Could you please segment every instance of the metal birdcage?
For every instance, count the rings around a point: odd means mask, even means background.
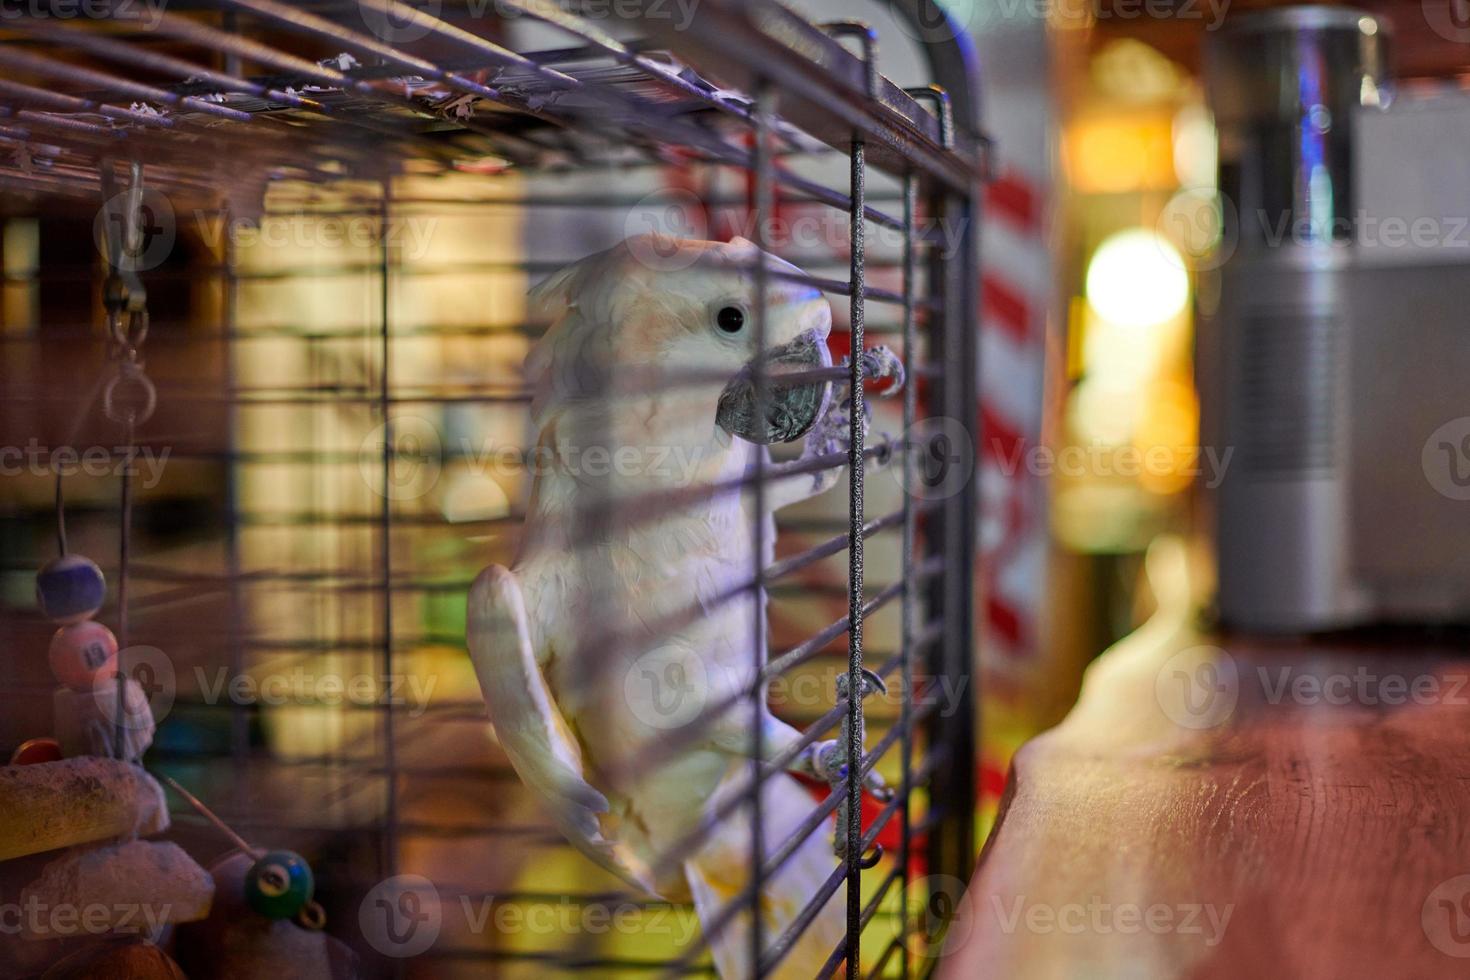
[[[236,0],[162,8],[114,0],[77,12],[52,2],[0,24],[0,207],[5,294],[0,323],[0,444],[21,450],[0,484],[5,551],[0,747],[47,730],[50,680],[16,651],[44,648],[50,629],[26,602],[28,576],[52,554],[52,506],[65,513],[71,548],[96,557],[116,589],[100,613],[141,656],[158,730],[143,765],[184,785],[246,839],[302,852],[315,867],[329,934],[353,949],[361,976],[526,975],[556,970],[606,976],[712,974],[707,942],[754,902],[795,844],[758,851],[744,887],[701,929],[685,904],[634,895],[574,852],[533,804],[492,738],[464,651],[465,596],[478,569],[515,551],[536,461],[520,358],[549,325],[524,300],[529,286],[569,262],[638,231],[714,240],[742,235],[807,271],[792,278],[834,297],[833,354],[851,360],[807,380],[851,387],[853,419],[843,451],[759,465],[733,488],[760,496],[775,479],[840,471],[844,487],[778,515],[774,543],[755,521],[751,565],[734,591],[771,597],[753,614],[771,649],[751,651],[753,681],[739,699],[764,699],[811,744],[831,738],[897,790],[890,801],[868,798],[858,778],[814,786],[802,835],[844,835],[827,881],[778,937],[751,930],[753,972],[769,974],[819,909],[846,885],[846,932],[822,972],[901,977],[924,972],[974,860],[976,491],[978,204],[986,163],[971,50],[931,0],[897,0],[889,6],[924,55],[935,84],[905,91],[878,74],[875,31],[855,21],[817,26],[771,0],[702,0],[684,20],[656,0],[620,4],[615,21],[597,4],[496,0],[495,4]],[[374,896],[408,876],[428,882],[442,908],[428,944],[373,934]],[[908,369],[901,399],[864,395],[865,349],[888,344]],[[758,769],[686,846],[698,846],[738,812],[761,824]],[[220,852],[218,834],[182,804],[171,835],[204,861]],[[689,501],[675,491],[590,520],[654,520]],[[777,278],[757,263],[758,330]],[[670,753],[691,736],[683,722],[666,730]],[[696,726],[736,704],[702,704]],[[851,699],[877,676],[889,692]],[[588,642],[619,643],[587,623]],[[114,404],[135,398],[125,426]]]

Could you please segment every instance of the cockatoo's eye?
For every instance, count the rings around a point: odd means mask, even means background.
[[[720,309],[716,316],[716,323],[721,331],[732,334],[737,333],[744,328],[746,318],[745,313],[742,309],[736,306],[725,306]]]

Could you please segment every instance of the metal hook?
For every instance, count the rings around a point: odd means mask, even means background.
[[[885,854],[885,850],[882,844],[875,843],[871,852],[860,857],[858,864],[862,870],[868,870],[874,867],[881,861]]]
[[[143,231],[140,219],[142,211],[144,188],[142,164],[138,160],[129,161],[129,182],[124,190],[118,191],[112,158],[103,158],[99,165],[103,202],[103,230],[106,259],[113,269],[104,288],[104,300],[110,312],[125,308],[134,312],[142,310],[147,302],[146,290],[138,276],[134,258],[142,252]]]
[[[864,22],[852,20],[825,22],[820,28],[835,37],[857,37],[862,46],[866,86],[868,97],[876,101],[879,97],[879,77],[877,69],[877,32],[872,26]]]
[[[903,90],[916,100],[928,99],[934,102],[939,124],[941,149],[950,150],[954,147],[953,125],[953,112],[949,92],[941,86],[933,84]]]

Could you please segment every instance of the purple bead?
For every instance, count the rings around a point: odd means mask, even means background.
[[[36,599],[41,610],[49,619],[60,624],[74,623],[87,619],[97,612],[105,598],[106,587],[102,572],[94,562],[82,555],[68,554],[48,562],[36,575]]]

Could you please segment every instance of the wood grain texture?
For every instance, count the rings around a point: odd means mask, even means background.
[[[1457,978],[1470,976],[1470,660],[1463,649],[1394,643],[1265,643],[1200,635],[1193,626],[1181,548],[1150,555],[1150,577],[1161,611],[1091,666],[1078,705],[1063,723],[1017,753],[1002,812],[950,934],[939,977],[1070,978]]]

